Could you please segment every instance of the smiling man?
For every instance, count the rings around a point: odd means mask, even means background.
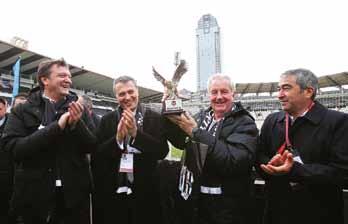
[[[260,173],[266,181],[266,201],[265,223],[271,224],[288,223],[306,224],[310,223],[323,224],[343,224],[343,199],[342,188],[343,176],[348,170],[348,153],[347,149],[348,141],[347,137],[348,129],[348,115],[340,112],[329,110],[315,100],[316,93],[318,89],[318,81],[316,77],[311,71],[304,69],[296,69],[287,71],[281,75],[278,88],[278,97],[283,111],[271,114],[266,119],[262,127],[258,147],[258,166]]]
[[[105,114],[102,118],[97,132],[98,144],[98,152],[92,155],[92,168],[95,182],[94,209],[94,223],[103,224],[121,223],[126,224],[155,223],[161,223],[158,219],[160,206],[155,184],[156,182],[154,173],[158,160],[163,159],[168,153],[168,146],[161,116],[157,113],[144,105],[139,103],[139,92],[136,82],[132,77],[126,76],[120,76],[114,82],[114,92],[119,105],[116,110]]]
[[[169,137],[172,144],[181,149],[185,150],[184,163],[180,175],[179,191],[190,208],[182,209],[184,223],[191,223],[208,224],[212,223],[219,224],[225,223],[238,224],[248,223],[248,218],[252,217],[250,198],[253,184],[251,177],[251,171],[255,156],[256,143],[258,132],[253,118],[238,102],[234,102],[234,87],[229,77],[221,74],[217,74],[210,77],[208,84],[208,90],[211,106],[207,109],[192,117],[186,113],[179,115],[171,115],[167,117],[174,125],[168,121]]]
[[[91,190],[91,182],[86,154],[95,147],[96,138],[90,131],[91,123],[81,104],[77,102],[77,95],[69,91],[72,84],[71,76],[68,65],[62,58],[61,60],[48,60],[40,63],[37,75],[39,86],[31,90],[26,103],[20,104],[13,108],[4,131],[3,138],[5,149],[13,153],[15,164],[14,191],[11,202],[15,213],[23,217],[24,224],[44,224],[48,223],[83,224],[89,224],[89,194]]]

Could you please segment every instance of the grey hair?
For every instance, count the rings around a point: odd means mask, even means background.
[[[230,88],[233,93],[235,91],[235,87],[233,82],[232,82],[230,77],[229,76],[218,73],[216,74],[215,74],[209,77],[207,84],[207,86],[208,92],[211,86],[212,81],[217,79],[221,80],[225,80],[228,81],[229,85]]]
[[[289,70],[285,72],[280,76],[295,76],[296,78],[296,82],[300,87],[301,90],[304,90],[309,87],[314,89],[311,99],[314,100],[318,89],[318,79],[315,75],[314,73],[307,69],[304,69],[301,68],[297,69]]]
[[[116,84],[121,83],[126,83],[130,81],[134,83],[132,84],[134,84],[136,88],[138,88],[137,83],[135,79],[129,76],[123,75],[125,76],[120,76],[117,78],[113,80],[113,90],[116,95],[116,91],[115,88]]]

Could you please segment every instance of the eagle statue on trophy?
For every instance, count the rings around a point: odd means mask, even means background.
[[[176,69],[174,74],[172,80],[167,80],[155,70],[154,66],[153,69],[153,73],[155,78],[159,81],[165,86],[167,90],[168,98],[166,99],[173,100],[179,98],[178,93],[177,87],[179,82],[181,78],[187,71],[186,61],[182,59]]]

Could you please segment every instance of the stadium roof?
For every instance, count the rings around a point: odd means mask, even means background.
[[[27,78],[35,78],[35,77],[39,63],[44,60],[49,58],[49,57],[18,47],[3,41],[0,41],[0,72],[5,73],[9,73],[13,65],[18,57],[21,56],[21,75]],[[70,65],[70,69],[72,76],[73,84],[73,88],[84,90],[88,90],[108,96],[113,96],[112,83],[112,78],[95,72],[90,71],[81,67]],[[271,93],[277,91],[277,82],[270,82],[266,83],[236,83],[236,92],[241,94],[254,93]],[[344,85],[348,85],[348,71],[336,74],[323,76],[319,77],[319,88],[332,87],[340,87]],[[139,87],[140,98],[142,102],[159,102],[162,96],[161,92],[143,87]]]
[[[21,73],[22,77],[35,79],[38,66],[40,62],[44,60],[49,59],[49,57],[21,48],[5,42],[0,40],[0,72],[7,74],[11,71],[13,65],[19,56],[21,57]],[[95,92],[100,93],[107,96],[113,96],[113,92],[112,87],[113,79],[107,76],[94,72],[88,70],[78,66],[70,65],[70,69],[72,76],[73,88],[84,90],[89,90]],[[161,92],[139,86],[139,91],[140,99],[144,102],[157,101],[158,103],[162,96]]]
[[[236,86],[236,92],[241,94],[254,93],[258,94],[259,93],[269,93],[276,92],[277,88],[278,82],[270,82],[266,83],[237,83]],[[331,75],[327,75],[319,77],[319,88],[334,87],[340,87],[344,85],[348,85],[348,72],[343,72]]]

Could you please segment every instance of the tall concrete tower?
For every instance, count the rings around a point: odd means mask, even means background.
[[[209,14],[207,14],[202,16],[198,22],[198,26],[196,30],[196,38],[197,48],[196,52],[197,56],[197,75],[198,73],[197,82],[197,91],[206,90],[207,85],[207,81],[210,76],[216,73],[221,73],[221,60],[220,37],[220,28],[218,25],[216,18]]]

